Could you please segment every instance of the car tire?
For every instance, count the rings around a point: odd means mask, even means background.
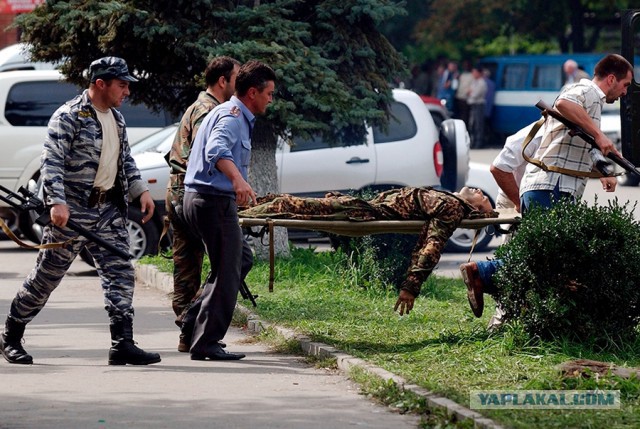
[[[449,239],[445,247],[445,251],[456,252],[470,252],[476,232],[476,230],[474,229],[457,228]],[[486,227],[479,230],[479,234],[473,251],[482,251],[486,248],[493,238],[493,235],[488,232]]]
[[[142,223],[143,215],[138,207],[130,205],[128,211],[128,218],[127,229],[129,234],[130,244],[130,253],[133,259],[139,259],[148,254],[156,254],[158,250],[158,244],[160,235],[157,226],[152,222]],[[80,254],[82,260],[91,266],[95,266],[93,259],[85,247]]]
[[[158,247],[160,232],[155,224],[151,221],[142,224],[143,215],[139,208],[131,204],[129,208],[127,229],[128,229],[130,240],[130,253],[133,259],[139,259],[145,255],[150,254],[156,254],[158,251]]]
[[[34,209],[20,213],[20,230],[26,238],[36,243],[41,243],[43,232],[43,227],[35,222],[39,215]],[[43,200],[43,187],[41,178],[37,177],[30,180],[26,188],[41,200]]]
[[[159,238],[159,231],[156,225],[150,221],[144,224],[142,222],[143,216],[139,208],[134,205],[130,205],[129,208],[127,229],[130,237],[130,252],[134,260],[138,259],[147,254],[153,254],[157,253]],[[36,243],[40,243],[42,238],[43,231],[43,227],[34,222],[37,216],[33,210],[22,214],[21,219],[20,228],[23,234],[30,240]],[[36,181],[30,181],[28,189],[42,199],[43,198],[42,183],[41,178]],[[94,266],[93,259],[87,250],[83,249],[80,254],[81,259],[90,265]]]
[[[639,183],[640,185],[640,179],[636,176],[632,174],[627,173],[616,177],[617,181],[620,186],[638,186]]]

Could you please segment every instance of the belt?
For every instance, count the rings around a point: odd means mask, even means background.
[[[94,187],[91,192],[88,202],[88,207],[91,208],[109,201],[114,201],[116,196],[113,188],[110,189],[103,192],[100,188]]]

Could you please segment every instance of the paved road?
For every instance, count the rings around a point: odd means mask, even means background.
[[[226,339],[230,350],[247,353],[247,359],[234,362],[211,362],[191,361],[188,355],[176,352],[177,332],[167,296],[156,289],[137,288],[135,298],[136,316],[133,330],[141,347],[161,353],[162,363],[145,367],[107,366],[107,354],[109,342],[108,323],[97,276],[85,263],[77,260],[45,308],[27,328],[24,347],[34,356],[34,365],[10,365],[0,358],[0,429],[58,429],[231,428],[325,429],[354,427],[377,428],[416,428],[418,420],[413,416],[403,416],[375,404],[358,394],[356,387],[339,374],[309,366],[296,357],[271,353],[263,346],[252,341],[238,329],[233,328]],[[33,264],[37,253],[17,248],[11,241],[0,241],[0,317],[3,324],[12,298]]]

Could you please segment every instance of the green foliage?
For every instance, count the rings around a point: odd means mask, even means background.
[[[370,287],[386,289],[390,286],[398,289],[405,278],[409,267],[412,252],[417,244],[418,236],[414,234],[376,234],[359,237],[332,236],[331,240],[333,248],[340,249],[346,256],[343,266],[351,276],[347,275],[347,278],[357,275],[357,285],[366,288]],[[369,188],[353,194],[368,201],[376,196],[377,191]]]
[[[320,341],[389,371],[435,394],[445,396],[463,405],[469,405],[469,390],[560,389],[593,387],[620,389],[623,399],[620,410],[498,410],[481,412],[502,426],[520,429],[539,428],[623,428],[640,427],[639,381],[604,378],[565,380],[558,376],[557,366],[569,360],[590,359],[627,367],[640,367],[640,338],[604,348],[592,341],[575,342],[564,338],[544,339],[527,335],[521,323],[512,322],[503,331],[488,333],[485,327],[491,315],[489,310],[478,320],[469,310],[465,287],[460,279],[430,276],[425,287],[427,294],[419,299],[410,315],[400,316],[392,311],[397,293],[372,288],[364,289],[345,282],[345,270],[335,268],[346,256],[340,252],[314,252],[308,249],[294,249],[291,258],[276,258],[274,292],[268,292],[269,262],[257,261],[246,279],[251,289],[258,296],[258,307],[248,307],[263,320],[288,328],[315,341]],[[399,391],[393,394],[394,387],[369,375],[358,376],[351,372],[366,393],[407,411],[424,412],[419,398],[412,398]],[[430,414],[420,414],[426,421],[420,427],[465,427],[461,421],[451,422],[449,417],[435,410]],[[165,262],[160,257],[144,258],[155,264]],[[275,332],[269,330],[260,336],[277,337]],[[486,298],[486,309],[492,308],[493,301]],[[297,352],[289,346],[277,347],[282,350]],[[274,337],[275,344],[283,341]],[[249,301],[238,300],[248,306]]]
[[[495,253],[504,263],[493,278],[499,290],[498,298],[507,313],[507,320],[517,320],[529,334],[545,337],[567,337],[584,341],[588,339],[598,344],[615,343],[637,336],[637,327],[640,314],[640,226],[633,218],[632,212],[627,205],[621,206],[616,201],[607,206],[589,206],[584,202],[573,204],[564,200],[549,210],[537,208],[528,212],[513,239]]]
[[[620,11],[632,7],[630,0],[598,0],[594,1],[576,0],[551,2],[522,0],[431,0],[427,12],[414,28],[414,38],[423,49],[422,55],[429,59],[436,59],[441,56],[457,60],[467,59],[490,54],[540,53],[561,52],[587,52],[619,50],[619,45],[603,46],[605,32],[620,32]]]
[[[345,260],[349,271],[358,273],[360,277],[360,286],[369,287],[376,287],[384,289],[390,286],[398,289],[406,276],[411,258],[411,254],[417,243],[417,236],[412,234],[378,234],[360,237],[339,237],[334,240],[334,244],[350,257]]]
[[[403,10],[395,3],[387,0],[331,0],[327,1],[269,0],[255,1],[169,0],[51,0],[38,7],[31,13],[19,16],[15,22],[23,31],[22,39],[32,45],[34,59],[49,61],[67,59],[61,69],[69,80],[84,87],[87,83],[83,73],[92,60],[104,55],[116,55],[126,59],[130,67],[145,78],[133,86],[131,102],[164,108],[179,114],[194,100],[201,87],[201,75],[210,57],[228,54],[243,62],[252,59],[262,60],[273,67],[277,74],[276,97],[265,122],[271,135],[283,135],[287,132],[297,135],[322,134],[326,140],[363,141],[366,134],[364,121],[385,126],[387,119],[387,107],[392,97],[389,82],[405,71],[400,56],[378,29],[381,24]]]

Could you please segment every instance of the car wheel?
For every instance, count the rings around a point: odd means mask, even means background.
[[[20,215],[18,211],[8,207],[0,207],[0,217],[9,229],[15,236],[19,236],[21,231],[19,227],[20,222],[19,221]],[[0,229],[0,240],[8,239],[8,235],[3,231],[5,230]]]
[[[127,228],[130,240],[130,253],[133,259],[139,259],[145,255],[158,253],[159,232],[156,226],[151,221],[144,224],[142,222],[143,215],[138,207],[130,205],[128,212],[128,219]],[[95,266],[93,259],[85,247],[80,254],[82,260],[91,266]]]
[[[130,253],[134,259],[138,259],[148,254],[156,254],[158,250],[159,237],[160,235],[158,229],[154,223],[150,221],[143,224],[142,221],[143,216],[139,208],[134,206],[130,205],[129,210],[127,227],[130,239]]]
[[[129,205],[128,223],[127,227],[130,238],[130,253],[134,259],[138,259],[147,254],[153,253],[157,253],[159,237],[159,230],[153,222],[142,224],[143,215],[137,207]],[[28,239],[37,243],[41,242],[43,231],[43,227],[34,222],[38,215],[33,210],[23,214],[21,221],[21,230]],[[31,180],[27,188],[41,199],[43,198],[42,182],[39,178],[37,181]],[[93,259],[87,250],[83,249],[80,254],[81,259],[90,265],[94,266]]]
[[[624,186],[636,186],[640,183],[640,179],[636,176],[632,174],[627,173],[619,176],[617,176],[617,181],[619,185]]]
[[[476,229],[470,229],[458,228],[449,239],[445,247],[445,250],[453,252],[470,252],[476,232]],[[482,228],[479,232],[474,251],[481,251],[485,249],[491,241],[493,237],[492,235],[488,233],[487,228]]]
[[[35,222],[39,215],[39,214],[32,210],[20,212],[19,224],[20,226],[20,230],[27,239],[39,244],[42,238],[43,227]],[[39,178],[29,180],[28,184],[26,188],[41,200],[43,200],[43,191],[42,180]]]

